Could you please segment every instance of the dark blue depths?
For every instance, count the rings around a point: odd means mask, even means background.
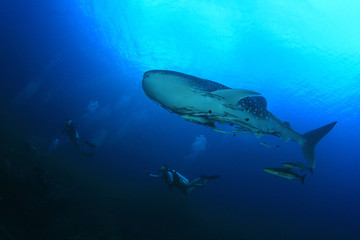
[[[317,165],[313,175],[308,173],[304,186],[300,181],[276,178],[262,171],[263,167],[280,167],[283,161],[305,161],[296,143],[284,143],[274,137],[256,138],[251,134],[223,135],[206,127],[187,122],[150,101],[142,91],[141,81],[144,71],[165,67],[161,64],[138,64],[128,58],[132,53],[120,55],[107,45],[95,20],[85,14],[78,4],[87,9],[83,1],[63,2],[36,1],[0,1],[0,8],[0,67],[1,94],[0,99],[0,239],[236,239],[359,239],[360,206],[358,132],[359,109],[351,105],[349,111],[339,111],[360,91],[350,88],[346,99],[329,86],[329,94],[342,98],[330,107],[324,99],[310,104],[315,98],[317,91],[308,90],[291,97],[282,88],[281,81],[274,78],[256,85],[249,80],[243,87],[237,80],[230,81],[232,73],[220,73],[212,79],[213,68],[200,70],[190,64],[186,67],[169,64],[169,68],[216,81],[232,88],[248,88],[262,93],[267,99],[268,107],[263,98],[248,98],[240,102],[255,111],[258,117],[266,117],[267,108],[284,121],[290,121],[293,128],[303,133],[336,120],[340,123],[317,146]],[[170,190],[162,180],[146,177],[146,169],[156,172],[162,164],[175,168],[191,180],[202,174],[222,176],[186,197],[176,189]],[[66,119],[72,119],[81,137],[97,145],[93,158],[84,156],[61,131]],[[274,48],[261,54],[276,54],[279,59],[287,55]],[[292,87],[300,92],[306,87],[295,80]],[[124,32],[120,32],[119,45],[127,39]],[[259,69],[268,69],[270,66],[261,61]],[[263,48],[267,42],[250,42]],[[260,141],[270,146],[281,145],[277,148],[265,148]],[[226,62],[236,69],[238,63]],[[236,50],[246,55],[246,49]],[[267,72],[259,72],[257,79]],[[255,57],[247,62],[256,62]],[[174,63],[178,59],[167,59]]]

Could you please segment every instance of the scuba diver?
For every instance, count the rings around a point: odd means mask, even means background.
[[[96,147],[97,146],[85,140],[81,140],[79,135],[75,127],[70,119],[67,119],[65,123],[65,125],[61,132],[62,132],[62,135],[67,135],[69,139],[73,142],[74,146],[86,157],[93,157],[94,154],[93,151]]]
[[[217,179],[221,176],[218,175],[210,176],[201,175],[197,178],[192,181],[191,182],[178,172],[174,169],[170,169],[163,165],[159,170],[160,174],[153,174],[147,171],[147,175],[154,178],[163,178],[169,186],[170,190],[171,190],[173,186],[177,187],[179,189],[186,195],[187,195],[193,191],[198,188],[201,188],[205,186],[208,180],[212,180]],[[204,183],[199,183],[202,179]]]

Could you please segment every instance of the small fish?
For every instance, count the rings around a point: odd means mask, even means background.
[[[275,176],[277,176],[285,178],[291,180],[296,179],[300,179],[302,184],[304,184],[304,182],[306,175],[301,176],[293,172],[292,172],[290,168],[263,168],[264,171]]]
[[[277,145],[273,146],[269,145],[265,142],[260,142],[260,146],[261,145],[268,148],[272,148],[276,147],[277,148],[281,146],[279,145]]]
[[[308,171],[313,174],[313,168],[307,166],[301,162],[286,162],[281,164],[283,165],[281,166],[287,167],[285,168],[296,169],[302,172],[304,171]]]

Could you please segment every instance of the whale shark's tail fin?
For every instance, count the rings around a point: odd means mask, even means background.
[[[318,142],[336,125],[337,121],[334,122],[314,130],[306,133],[302,135],[303,139],[303,141],[299,142],[302,152],[307,161],[312,169],[315,167],[315,148]]]

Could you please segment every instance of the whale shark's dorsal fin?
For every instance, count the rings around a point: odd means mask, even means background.
[[[211,94],[222,97],[227,103],[233,105],[237,105],[238,101],[246,97],[248,97],[256,95],[260,95],[260,93],[255,92],[251,90],[243,89],[225,89],[223,90],[218,90],[211,92]]]

